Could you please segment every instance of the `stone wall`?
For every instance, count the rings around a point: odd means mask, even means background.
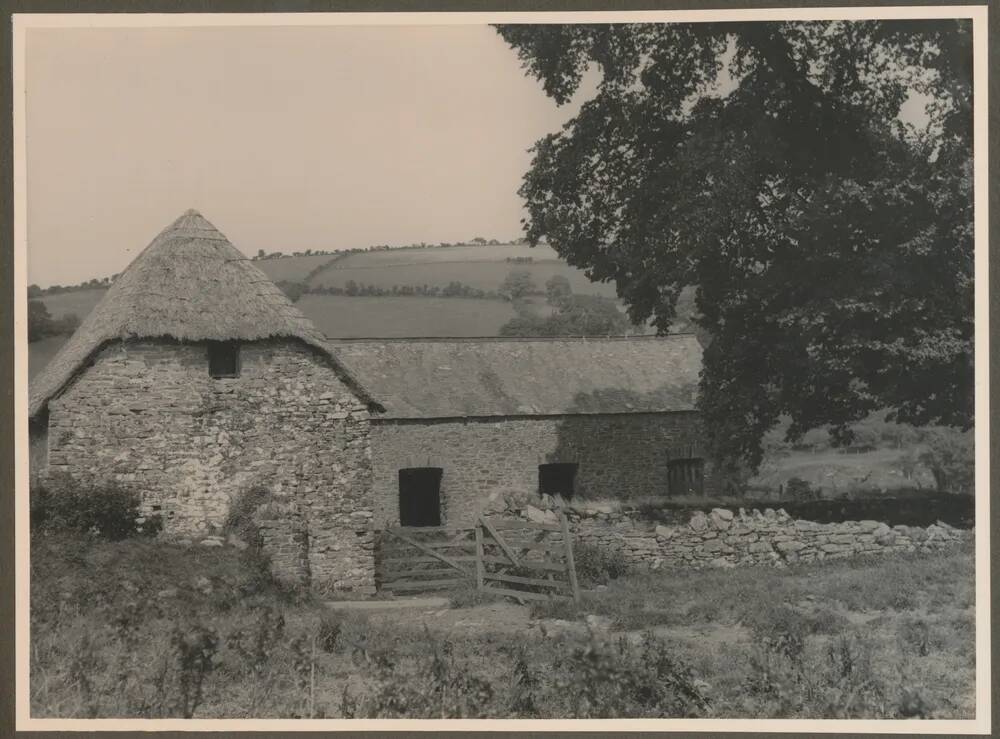
[[[630,496],[666,495],[668,449],[699,444],[698,414],[686,412],[665,414],[629,414],[451,420],[395,421],[381,418],[373,421],[372,438],[376,522],[379,527],[399,524],[398,469],[409,467],[439,467],[443,469],[441,496],[442,522],[450,526],[471,526],[484,501],[500,492],[515,490],[532,496],[538,496],[538,465],[553,462],[577,462],[576,498],[610,496],[626,490]],[[714,490],[711,470],[706,462],[705,485],[707,495]]]
[[[374,535],[370,502],[371,468],[368,409],[337,377],[327,358],[294,339],[243,343],[239,378],[210,378],[206,344],[161,341],[119,342],[106,346],[63,394],[49,402],[48,474],[92,485],[113,482],[140,493],[144,512],[163,516],[165,536],[219,544],[232,499],[252,489],[263,489],[269,495],[261,531],[277,575],[324,589],[373,590]]]
[[[892,526],[876,521],[853,521],[823,524],[793,519],[782,510],[774,511],[713,509],[710,514],[696,512],[685,525],[657,525],[632,512],[620,512],[610,505],[566,508],[568,520],[576,542],[621,551],[628,564],[649,569],[685,567],[732,567],[748,565],[784,566],[794,563],[846,558],[851,556],[895,552],[932,551],[969,539],[972,531],[954,528],[942,522],[926,527]],[[531,520],[556,520],[556,512],[531,506],[505,512]]]

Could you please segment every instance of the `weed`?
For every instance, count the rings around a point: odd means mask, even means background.
[[[227,649],[236,656],[241,669],[249,680],[251,688],[246,711],[246,716],[254,716],[260,703],[268,698],[275,684],[277,676],[273,668],[272,657],[284,634],[285,622],[284,617],[268,605],[257,610],[255,620],[248,629],[237,629],[228,634],[225,641]]]
[[[605,584],[610,580],[619,578],[627,574],[630,569],[622,550],[585,542],[579,542],[573,546],[573,551],[576,570],[580,583],[584,585]]]
[[[592,633],[589,642],[572,648],[566,657],[558,660],[554,666],[554,684],[558,691],[571,697],[568,715],[578,718],[645,717],[691,717],[703,714],[709,708],[709,701],[702,692],[689,668],[673,658],[664,642],[647,633],[639,647],[633,647],[623,639],[609,645]]]
[[[449,594],[449,600],[451,608],[467,608],[494,602],[500,600],[495,595],[478,589],[471,583],[465,586],[453,589]]]
[[[660,622],[696,627],[676,630],[670,643],[649,636],[615,639],[613,632],[568,630],[554,638],[537,638],[529,628],[518,639],[488,626],[462,638],[415,632],[409,619],[368,620],[363,614],[331,612],[306,599],[290,600],[266,583],[248,588],[257,576],[234,549],[184,548],[139,537],[111,543],[86,534],[49,531],[31,541],[31,708],[33,715],[51,717],[323,717],[512,717],[525,718],[685,716],[838,718],[966,718],[974,707],[974,597],[971,550],[927,556],[885,556],[879,560],[722,571],[634,573],[611,581],[605,590],[585,593],[582,604],[560,601],[533,604],[534,616],[578,620],[585,614],[605,615],[615,627],[639,630]],[[889,606],[904,587],[912,590],[920,611],[898,612]],[[850,626],[843,612],[879,607],[861,629]],[[725,641],[719,650],[706,650],[705,641],[716,628]],[[190,572],[212,581],[211,590],[191,586]]]
[[[441,718],[485,717],[494,694],[490,682],[461,668],[454,658],[454,644],[448,640],[439,642],[425,630],[424,644],[429,654],[424,654],[413,660],[404,660],[389,652],[363,650],[360,656],[374,678],[375,687],[361,698],[355,698],[345,692],[340,711],[371,718],[394,718],[398,717]]]
[[[180,675],[180,699],[179,708],[184,718],[192,718],[203,698],[203,690],[205,678],[214,669],[214,660],[219,644],[219,636],[215,630],[198,624],[186,629],[175,628],[171,636],[171,644],[175,651]]]

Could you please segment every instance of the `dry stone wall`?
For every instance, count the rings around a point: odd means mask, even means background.
[[[696,512],[685,525],[657,525],[634,514],[622,512],[610,505],[565,507],[575,541],[621,552],[629,565],[650,569],[685,567],[733,567],[751,565],[785,566],[789,564],[893,552],[934,551],[971,539],[971,531],[954,528],[942,522],[925,527],[890,526],[882,522],[866,520],[824,524],[793,519],[783,510],[733,510],[717,508],[708,513]],[[556,520],[556,505],[548,507],[523,506],[512,513],[530,520]]]
[[[105,347],[62,395],[49,402],[48,475],[96,486],[110,481],[140,493],[144,513],[162,515],[165,535],[210,546],[223,544],[223,526],[233,500],[253,489],[265,490],[269,502],[258,512],[263,540],[277,576],[326,590],[374,590],[374,535],[371,502],[371,463],[368,409],[340,380],[326,358],[294,339],[243,343],[239,378],[210,378],[206,344],[159,341],[116,342]]]

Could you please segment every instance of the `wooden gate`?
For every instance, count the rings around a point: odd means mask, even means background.
[[[376,561],[377,585],[380,590],[393,593],[406,594],[444,590],[474,584],[476,552],[474,534],[472,529],[451,529],[440,527],[397,527],[383,530]]]
[[[557,524],[480,517],[473,529],[454,529],[442,527],[396,527],[383,530],[376,558],[377,585],[380,591],[403,595],[475,586],[479,591],[526,600],[570,599],[580,601],[573,556],[571,537],[566,519],[563,514]]]
[[[522,521],[478,519],[475,531],[476,545],[476,584],[479,591],[526,600],[561,599],[579,601],[579,591],[573,558],[571,537],[565,515],[560,515],[559,524]]]

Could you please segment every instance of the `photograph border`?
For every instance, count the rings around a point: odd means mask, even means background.
[[[0,428],[0,440],[14,450],[14,464],[5,473],[15,535],[12,539],[14,589],[8,589],[17,605],[15,635],[16,730],[21,731],[105,730],[110,731],[471,731],[623,731],[871,733],[988,734],[991,725],[990,542],[990,397],[989,286],[994,268],[989,259],[987,110],[988,70],[987,13],[985,5],[871,6],[801,6],[782,8],[772,6],[767,8],[601,11],[594,10],[540,11],[269,13],[123,13],[15,14],[12,18],[12,76],[5,77],[13,105],[13,176],[10,200],[3,202],[13,225],[12,269],[4,269],[7,315],[13,316],[9,346],[13,348],[12,396],[6,393],[11,428]],[[497,22],[708,22],[718,20],[813,20],[855,18],[961,18],[974,20],[975,267],[976,507],[976,589],[977,717],[970,720],[894,720],[662,719],[554,720],[494,719],[475,720],[371,719],[284,720],[280,719],[40,719],[28,717],[28,575],[26,285],[26,163],[24,107],[24,36],[29,28],[308,25],[452,25]],[[0,379],[7,379],[6,361]]]

